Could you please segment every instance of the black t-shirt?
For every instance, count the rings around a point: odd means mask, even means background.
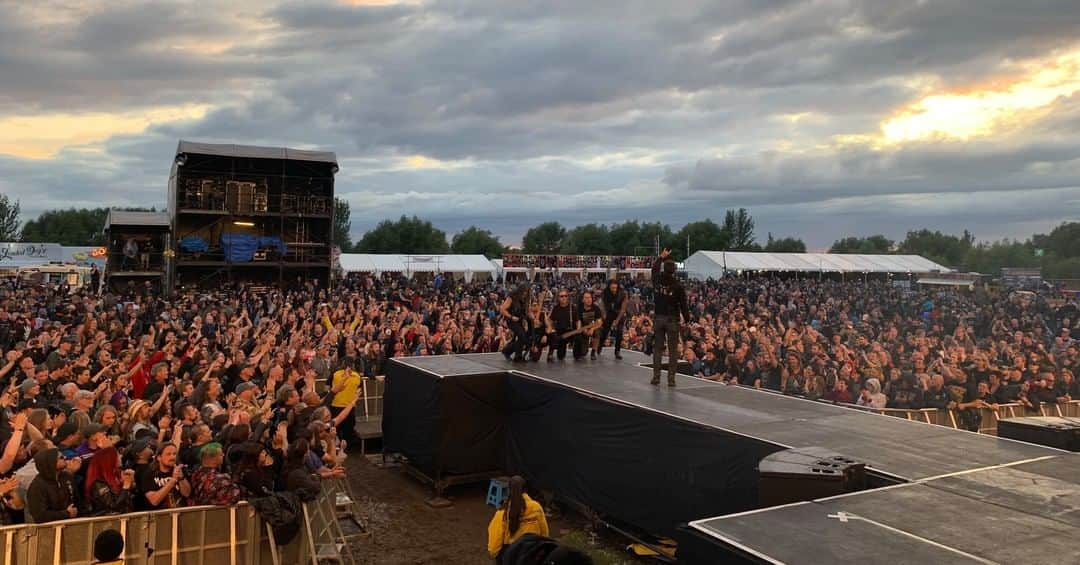
[[[565,306],[555,305],[552,309],[550,316],[554,329],[558,333],[564,333],[573,329],[575,315],[577,314],[576,309],[569,305]]]
[[[603,320],[603,312],[595,303],[593,305],[587,308],[582,306],[577,318],[581,321],[582,326],[587,326],[598,320]]]
[[[618,292],[613,294],[607,289],[604,290],[603,295],[603,301],[606,312],[606,316],[612,319],[618,315],[627,297],[626,291],[620,288]]]
[[[180,505],[181,498],[178,486],[174,486],[158,506],[153,506],[146,497],[146,493],[157,491],[164,487],[172,476],[172,472],[159,471],[157,465],[149,465],[144,468],[142,473],[138,478],[139,497],[137,497],[136,510],[152,510],[174,508]]]

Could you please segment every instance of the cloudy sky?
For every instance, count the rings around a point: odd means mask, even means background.
[[[178,138],[334,150],[342,161],[336,191],[352,205],[354,237],[381,219],[407,213],[431,219],[451,234],[472,223],[491,229],[509,243],[519,242],[525,227],[551,219],[570,224],[638,219],[679,225],[741,206],[751,209],[761,234],[798,235],[817,249],[844,235],[886,234],[900,237],[908,228],[969,229],[981,240],[1026,236],[1080,216],[1080,15],[1074,0],[676,0],[429,1],[359,0],[137,2],[0,0],[0,191],[20,200],[26,217],[52,207],[163,205],[168,171]]]

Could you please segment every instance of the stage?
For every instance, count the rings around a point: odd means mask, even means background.
[[[504,470],[523,473],[533,482],[632,524],[670,535],[680,523],[707,545],[715,545],[726,558],[775,563],[822,562],[1080,562],[1080,544],[1069,544],[1080,531],[1080,467],[1076,455],[1054,449],[765,392],[715,383],[680,375],[674,388],[650,385],[651,369],[639,365],[651,360],[629,351],[620,362],[608,351],[596,361],[510,363],[499,354],[394,359],[388,374],[386,437],[390,451],[412,452],[436,474]],[[757,464],[763,457],[784,449],[822,447],[865,463],[875,486],[894,485],[817,501],[757,509]],[[419,426],[405,425],[427,409],[438,414]],[[412,443],[433,434],[436,439],[418,449],[402,439],[408,429]]]

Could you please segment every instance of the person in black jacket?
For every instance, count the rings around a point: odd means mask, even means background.
[[[617,279],[612,278],[602,293],[602,298],[605,314],[604,322],[597,351],[599,353],[608,337],[613,335],[614,357],[621,360],[621,348],[623,336],[623,327],[628,303],[627,294]]]
[[[74,489],[70,474],[66,472],[67,461],[61,457],[58,448],[49,448],[39,452],[33,457],[39,474],[31,483],[27,492],[27,509],[33,523],[43,523],[77,517],[78,513],[75,504]]]
[[[526,312],[531,296],[531,288],[526,284],[520,284],[500,305],[499,312],[506,321],[507,325],[514,335],[510,341],[501,351],[508,361],[512,359],[516,362],[525,362],[525,355],[530,342],[526,326]]]
[[[675,376],[678,367],[680,336],[680,314],[687,323],[690,319],[687,295],[684,288],[675,276],[676,266],[674,262],[668,259],[671,253],[669,249],[664,249],[654,263],[652,270],[652,277],[654,285],[655,302],[653,346],[653,372],[652,385],[658,385],[660,380],[662,356],[665,342],[667,344],[669,361],[668,368],[668,387],[674,387],[676,383]]]

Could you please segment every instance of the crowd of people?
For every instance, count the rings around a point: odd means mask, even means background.
[[[875,408],[917,409],[922,408],[956,409],[963,427],[977,431],[982,409],[1014,402],[1034,411],[1042,404],[1064,403],[1080,398],[1080,389],[1075,376],[1080,367],[1080,319],[1076,303],[1026,292],[933,290],[914,290],[884,282],[851,282],[760,278],[689,285],[692,316],[681,349],[682,366],[691,374],[711,380],[778,391],[810,398]],[[632,348],[650,349],[651,319],[640,313],[631,319],[626,339]]]
[[[468,283],[440,277],[437,284],[389,276],[352,276],[330,290],[310,282],[258,293],[244,287],[205,292],[182,289],[166,300],[145,286],[118,293],[6,283],[0,289],[0,406],[0,523],[32,522],[202,504],[228,504],[290,492],[302,498],[318,492],[321,480],[344,476],[345,450],[355,443],[354,411],[363,379],[382,375],[387,359],[404,356],[499,352],[523,362],[587,362],[609,346],[652,353],[652,286],[647,280],[583,281],[576,279],[508,285],[492,281]],[[677,354],[684,370],[702,378],[873,408],[958,408],[965,426],[977,428],[978,408],[1014,402],[1030,407],[1080,398],[1075,372],[1080,368],[1080,319],[1075,302],[1052,302],[1031,293],[906,289],[884,282],[852,282],[761,278],[685,283],[690,313]]]

